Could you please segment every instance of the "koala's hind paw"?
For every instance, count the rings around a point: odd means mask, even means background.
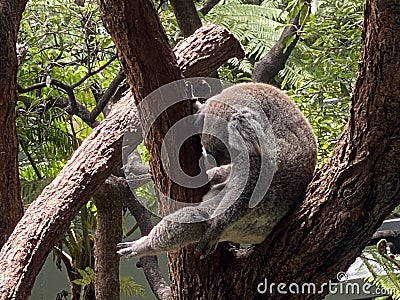
[[[128,258],[133,257],[134,257],[139,254],[138,253],[135,249],[135,242],[123,242],[125,243],[121,243],[117,244],[117,252],[120,256],[124,256]]]

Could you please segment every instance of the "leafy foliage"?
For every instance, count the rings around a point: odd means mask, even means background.
[[[323,163],[332,151],[334,145],[344,125],[347,121],[352,88],[354,81],[359,55],[361,28],[363,16],[363,1],[354,0],[346,1],[318,1],[318,6],[315,13],[306,24],[302,37],[303,43],[308,46],[304,48],[298,47],[296,52],[299,59],[299,68],[305,69],[308,76],[302,78],[301,73],[297,71],[297,83],[291,86],[289,93],[307,115],[318,138],[319,148],[319,164]],[[282,71],[284,82],[287,74]]]
[[[27,50],[19,66],[18,73],[18,83],[20,87],[17,109],[18,115],[17,121],[18,135],[21,149],[20,162],[21,167],[20,172],[22,178],[30,181],[56,175],[62,167],[65,161],[88,134],[90,130],[80,119],[66,114],[65,107],[57,107],[55,99],[60,98],[68,98],[68,91],[60,85],[55,86],[50,83],[55,79],[65,85],[79,84],[73,89],[74,97],[90,110],[96,104],[93,90],[105,90],[118,71],[120,65],[116,62],[110,64],[106,72],[100,72],[79,83],[86,76],[95,69],[107,63],[115,54],[114,47],[110,38],[101,24],[96,3],[92,1],[87,1],[84,7],[77,6],[73,0],[66,1],[54,0],[48,1],[40,0],[28,1],[21,23],[19,37],[19,42],[25,46]],[[44,82],[43,86],[36,88],[29,88]]]
[[[400,261],[396,259],[396,258],[386,254],[381,254],[376,251],[375,247],[367,247],[364,251],[362,259],[371,274],[370,278],[366,278],[366,281],[382,289],[394,299],[400,299]]]
[[[93,269],[92,269],[88,267],[84,269],[86,270],[77,269],[77,270],[81,277],[82,278],[74,280],[73,283],[74,283],[83,287],[87,286],[93,283],[94,281],[95,275]]]
[[[99,99],[119,72],[120,66],[115,57],[115,48],[100,19],[96,1],[85,1],[85,6],[79,6],[72,0],[65,1],[57,0],[35,0],[29,1],[23,16],[20,28],[19,41],[27,51],[21,55],[17,81],[19,86],[19,97],[17,105],[17,123],[20,151],[19,160],[23,202],[29,204],[62,168],[69,157],[91,130],[84,120],[76,115],[72,110],[71,105],[73,99],[89,112],[96,106]],[[79,215],[73,220],[54,252],[59,267],[59,261],[63,261],[73,289],[79,292],[81,299],[94,292],[94,282],[93,235],[96,225],[96,208],[91,200],[81,210]],[[139,295],[140,289],[132,282],[126,282],[127,289],[132,295],[135,290]]]
[[[317,1],[313,8],[313,13],[305,24],[301,38],[277,80],[308,117],[318,138],[319,148],[318,158],[319,164],[323,163],[331,153],[334,145],[347,119],[352,87],[358,61],[361,29],[362,21],[363,1],[356,0],[346,1]],[[216,23],[230,30],[244,45],[247,57],[241,61],[234,59],[230,60],[228,64],[219,70],[220,77],[230,81],[249,81],[254,62],[264,56],[279,37],[284,25],[293,14],[297,13],[301,6],[299,1],[289,1],[285,7],[280,1],[264,1],[260,4],[242,4],[248,1],[228,0],[217,6],[204,18],[209,22]]]
[[[241,4],[236,1],[231,1],[221,5],[217,5],[209,14],[204,17],[206,21],[212,23],[217,24],[229,30],[241,43],[245,49],[246,57],[241,61],[232,58],[229,62],[229,68],[233,68],[237,69],[239,73],[243,73],[250,77],[254,62],[257,61],[266,54],[280,36],[280,31],[275,29],[283,26],[282,18],[287,13],[277,8],[267,2],[263,5]]]
[[[64,235],[62,236],[60,246],[55,247],[54,255],[60,260],[63,261],[67,269],[67,273],[72,285],[78,285],[79,287],[81,297],[86,294],[94,291],[94,277],[92,273],[94,269],[93,247],[94,243],[94,231],[96,227],[96,218],[97,210],[93,202],[89,201],[81,210],[79,216],[72,221],[70,227]],[[80,278],[76,279],[76,274],[80,273]]]
[[[142,287],[135,282],[131,276],[120,276],[120,289],[122,294],[131,297],[142,296],[144,295],[144,291]]]

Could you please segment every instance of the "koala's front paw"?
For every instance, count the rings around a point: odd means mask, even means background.
[[[138,253],[135,246],[136,244],[136,242],[123,242],[125,243],[121,243],[117,244],[117,252],[120,256],[124,256],[128,258],[133,257],[134,257],[139,254]]]

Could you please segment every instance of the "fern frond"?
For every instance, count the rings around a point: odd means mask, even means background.
[[[120,276],[120,288],[121,294],[131,297],[142,296],[144,295],[144,291],[143,287],[135,282],[131,276]]]
[[[394,299],[400,299],[400,272],[399,263],[393,259],[385,257],[378,253],[377,253],[375,249],[372,249],[363,251],[367,254],[361,259],[371,274],[371,276],[365,280],[383,289]]]

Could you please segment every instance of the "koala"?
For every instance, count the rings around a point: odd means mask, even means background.
[[[265,240],[277,224],[301,199],[306,187],[311,180],[315,169],[317,146],[311,127],[301,112],[285,94],[273,86],[260,83],[243,83],[226,88],[221,93],[210,98],[202,105],[197,113],[202,130],[201,139],[206,155],[212,162],[212,168],[206,171],[210,181],[211,188],[203,197],[202,202],[196,206],[182,208],[163,219],[152,229],[149,235],[132,242],[119,243],[117,247],[120,255],[129,257],[151,255],[167,251],[177,250],[192,243],[196,243],[196,252],[203,258],[213,251],[219,242],[225,241],[248,244],[259,244]]]

